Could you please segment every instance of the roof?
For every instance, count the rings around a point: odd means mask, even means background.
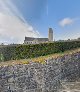
[[[37,38],[29,37],[25,37],[25,41],[32,41],[36,39],[36,40],[41,41],[49,41],[48,38]]]
[[[48,38],[35,38],[39,41],[49,41]]]
[[[36,38],[31,37],[25,37],[25,41],[32,41]]]

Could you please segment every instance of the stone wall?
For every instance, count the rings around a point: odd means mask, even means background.
[[[77,54],[69,55],[65,55],[65,56],[53,59],[52,57],[52,59],[48,59],[46,62],[46,64],[34,63],[31,62],[30,64],[26,65],[22,65],[8,66],[4,66],[0,67],[0,92],[59,92],[59,89],[61,89],[61,82],[64,81],[77,81],[79,79],[80,75],[80,53],[75,53]]]

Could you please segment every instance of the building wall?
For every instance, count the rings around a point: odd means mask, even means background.
[[[49,41],[40,41],[34,40],[32,41],[24,41],[24,44],[36,44],[48,42]]]
[[[33,44],[33,41],[26,41],[23,43],[28,44]]]
[[[36,40],[30,41],[24,40],[24,44],[37,44],[40,43]]]

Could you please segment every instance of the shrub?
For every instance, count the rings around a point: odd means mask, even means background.
[[[37,44],[31,45],[22,45],[10,46],[0,47],[0,54],[1,52],[4,57],[4,61],[13,60],[11,59],[16,60],[23,59],[32,58],[36,57],[43,56],[50,54],[61,52],[63,52],[67,50],[70,50],[75,48],[79,48],[80,46],[80,42],[78,41],[73,41],[69,42],[60,42],[46,43]],[[1,62],[1,58],[0,60]]]

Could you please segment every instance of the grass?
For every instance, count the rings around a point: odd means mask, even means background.
[[[76,48],[78,49],[69,50],[64,52],[52,54],[44,56],[39,56],[41,57],[27,59],[19,60],[12,60],[4,62],[2,62],[1,61],[0,66],[7,66],[19,64],[29,64],[30,62],[30,61],[43,64],[46,64],[46,60],[49,59],[61,57],[65,55],[70,55],[75,53],[80,52],[80,48]]]

